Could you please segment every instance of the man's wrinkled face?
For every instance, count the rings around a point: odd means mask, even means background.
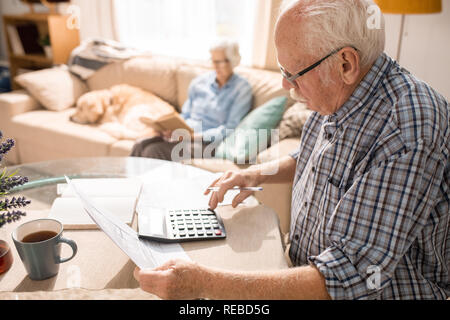
[[[290,91],[291,97],[295,100],[306,104],[308,109],[318,112],[323,115],[331,114],[336,111],[335,100],[338,89],[335,82],[331,84],[326,84],[323,77],[325,64],[321,64],[316,68],[308,72],[295,80],[293,85],[284,78],[282,84],[285,89]],[[278,63],[286,72],[293,75],[315,63],[320,57],[314,57],[306,54],[302,47],[302,40],[297,37],[301,32],[298,27],[299,23],[290,21],[289,17],[282,17],[278,23],[275,34],[275,43],[277,51]],[[296,25],[295,29],[292,24]]]

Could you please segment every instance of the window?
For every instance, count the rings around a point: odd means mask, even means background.
[[[212,40],[218,37],[226,37],[235,39],[239,42],[242,59],[242,64],[251,65],[255,18],[257,10],[258,0],[135,0],[131,1],[123,0],[115,0],[114,5],[119,41],[127,45],[142,49],[148,50],[156,54],[162,54],[172,56],[179,56],[196,59],[209,59],[209,46]]]

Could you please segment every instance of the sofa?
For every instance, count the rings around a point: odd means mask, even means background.
[[[0,128],[5,136],[14,138],[16,143],[7,160],[12,164],[17,164],[67,158],[106,156],[128,156],[134,143],[130,140],[118,140],[98,129],[97,125],[85,125],[74,123],[69,119],[75,110],[74,106],[60,110],[48,110],[41,105],[34,95],[25,88],[0,95]],[[210,70],[205,63],[158,56],[140,56],[121,62],[112,63],[98,70],[81,85],[84,91],[107,89],[114,85],[124,83],[150,91],[169,103],[179,110],[187,98],[189,83],[197,76]],[[253,88],[253,109],[278,96],[288,96],[287,107],[293,106],[294,101],[289,98],[289,94],[281,86],[281,75],[277,72],[239,66],[234,71],[246,78]],[[255,194],[258,200],[276,211],[279,216],[282,233],[288,233],[289,227],[291,188],[290,184],[264,185],[264,191]],[[299,146],[299,136],[282,140],[258,154],[257,162],[269,161],[287,154]],[[247,167],[249,165],[238,165],[228,160],[216,159],[194,159],[190,164],[210,171],[217,172]],[[64,88],[54,88],[55,92],[67,90],[67,82]],[[70,81],[82,81],[77,78]]]

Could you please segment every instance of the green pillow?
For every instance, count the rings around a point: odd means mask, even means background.
[[[239,164],[250,163],[254,162],[258,153],[266,149],[270,143],[271,129],[276,128],[282,117],[285,109],[287,98],[282,96],[272,99],[248,114],[240,123],[235,130],[224,139],[216,150],[215,157],[230,160]]]

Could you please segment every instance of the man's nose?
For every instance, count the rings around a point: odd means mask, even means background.
[[[296,88],[296,86],[295,86],[291,83],[285,78],[283,76],[282,83],[282,87],[286,90],[288,91],[293,88]]]

